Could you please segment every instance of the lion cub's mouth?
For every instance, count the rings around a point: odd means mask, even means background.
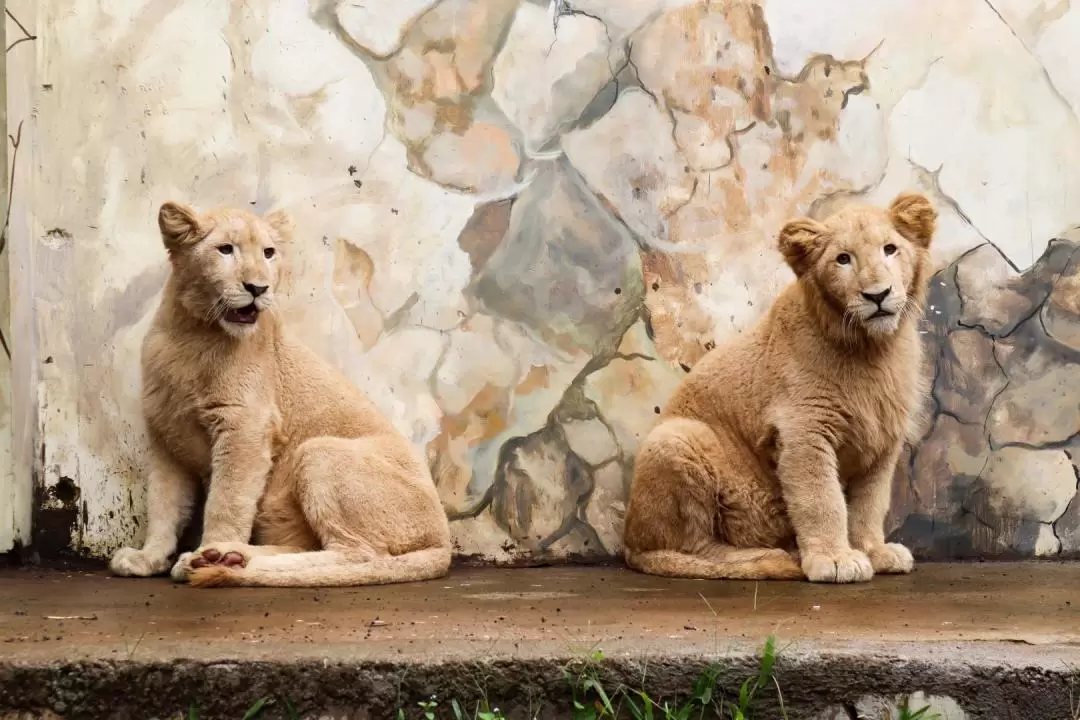
[[[243,307],[231,309],[226,312],[223,319],[228,322],[243,324],[254,324],[257,320],[259,312],[258,308],[253,303]]]
[[[870,315],[868,319],[874,319],[886,317],[892,317],[895,313],[887,311],[880,308]]]

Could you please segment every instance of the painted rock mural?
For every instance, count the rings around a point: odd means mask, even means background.
[[[774,247],[777,230],[793,215],[824,215],[849,202],[885,203],[904,188],[926,192],[941,212],[934,281],[923,328],[933,379],[923,437],[899,466],[889,531],[926,557],[1080,554],[1080,513],[1075,456],[1080,417],[1080,232],[1080,122],[1080,7],[1051,1],[814,0],[396,0],[275,0],[262,4],[135,0],[125,3],[9,0],[8,8],[36,38],[9,49],[9,129],[25,121],[33,152],[15,158],[13,209],[26,232],[10,240],[33,262],[20,286],[32,298],[35,333],[13,343],[34,373],[35,499],[41,545],[100,557],[142,532],[145,444],[138,406],[138,350],[166,272],[154,214],[164,200],[289,209],[299,227],[286,314],[303,338],[350,376],[427,455],[462,554],[487,561],[528,562],[616,555],[635,450],[681,377],[718,341],[750,328],[790,276]]]

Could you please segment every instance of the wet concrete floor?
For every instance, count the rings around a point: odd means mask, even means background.
[[[572,656],[600,646],[606,654],[747,652],[775,633],[781,642],[816,650],[862,652],[883,646],[894,652],[907,646],[974,644],[983,648],[1005,647],[1044,661],[1059,660],[1080,665],[1080,563],[922,564],[911,577],[878,577],[868,584],[831,586],[792,582],[671,581],[610,567],[570,567],[527,569],[459,568],[442,580],[410,585],[326,590],[193,589],[162,579],[120,579],[95,571],[0,570],[0,659],[39,665],[56,660],[273,659],[430,660]]]

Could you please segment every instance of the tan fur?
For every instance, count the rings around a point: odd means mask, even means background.
[[[710,352],[694,368],[676,392],[638,454],[624,529],[625,555],[629,566],[647,573],[677,577],[811,580],[826,582],[867,581],[876,573],[907,573],[914,567],[911,553],[901,545],[885,543],[884,529],[894,468],[922,394],[921,345],[916,327],[931,270],[928,250],[937,216],[926,197],[904,193],[886,210],[864,206],[848,207],[822,222],[806,219],[791,221],[781,231],[778,246],[798,278],[782,292],[754,331]],[[881,307],[894,315],[872,318],[879,306],[865,295],[889,290]]]
[[[208,490],[201,548],[181,556],[173,567],[172,577],[199,586],[335,586],[405,582],[445,576],[452,558],[448,524],[428,470],[411,445],[348,380],[288,334],[273,308],[292,228],[287,217],[278,212],[261,218],[245,211],[225,209],[199,215],[187,207],[167,202],[159,212],[159,225],[172,268],[160,306],[142,349],[143,407],[151,442],[152,462],[148,491],[148,531],[143,549],[123,548],[115,554],[109,567],[118,575],[147,576],[167,571],[180,534],[190,518],[199,482]],[[253,305],[259,310],[253,322],[231,321],[238,309]]]

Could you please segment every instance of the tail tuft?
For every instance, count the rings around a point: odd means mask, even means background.
[[[241,575],[242,569],[231,567],[213,565],[194,569],[189,573],[188,582],[192,587],[201,588],[228,587],[237,587],[243,584]]]

